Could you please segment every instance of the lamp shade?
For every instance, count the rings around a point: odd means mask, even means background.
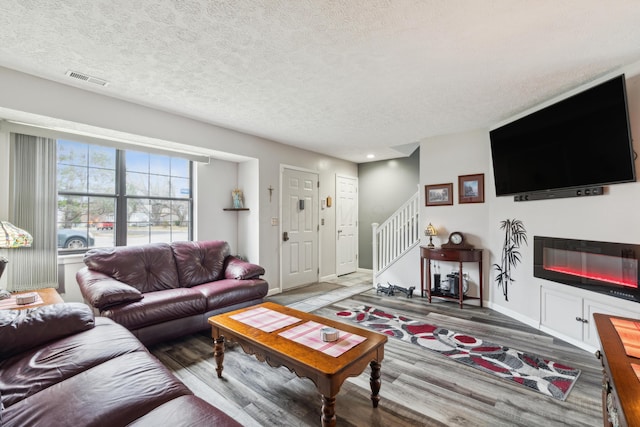
[[[434,226],[430,223],[429,223],[427,227],[425,229],[425,235],[428,236],[435,236],[437,235],[437,231]]]
[[[0,248],[10,248],[31,247],[34,238],[26,231],[17,227],[6,221],[0,221]]]

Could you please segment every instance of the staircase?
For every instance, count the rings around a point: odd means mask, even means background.
[[[419,192],[417,192],[382,224],[372,223],[373,233],[373,268],[374,286],[377,277],[400,259],[413,248],[417,246],[420,242],[419,207]]]

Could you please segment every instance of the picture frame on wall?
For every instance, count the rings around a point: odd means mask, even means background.
[[[446,184],[425,185],[425,206],[434,206],[453,205],[453,183],[444,183]]]
[[[484,203],[484,174],[473,174],[471,175],[463,175],[458,177],[458,190],[459,202],[460,204],[469,203]]]
[[[232,192],[232,195],[233,209],[240,209],[244,208],[243,194],[242,190],[238,189],[234,189]]]

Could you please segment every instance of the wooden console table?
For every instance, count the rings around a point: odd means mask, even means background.
[[[622,342],[619,335],[611,321],[615,316],[596,313],[593,315],[601,344],[601,351],[596,352],[596,356],[600,359],[603,367],[602,400],[603,422],[604,427],[619,426],[640,426],[640,383],[633,369],[632,364],[640,364],[640,359],[627,356]],[[621,319],[639,322],[639,319]]]
[[[483,285],[482,262],[482,249],[447,249],[437,248],[431,249],[421,245],[421,263],[420,268],[422,297],[425,297],[425,290],[428,298],[428,302],[431,303],[433,297],[458,301],[461,309],[463,306],[463,301],[472,299],[479,300],[481,308],[483,305]],[[448,295],[442,292],[436,293],[431,290],[431,260],[455,262],[459,263],[459,276],[458,285],[459,287],[457,296],[453,295]],[[479,267],[479,297],[465,296],[463,292],[463,262],[477,262]],[[425,262],[426,264],[426,288],[425,285]]]

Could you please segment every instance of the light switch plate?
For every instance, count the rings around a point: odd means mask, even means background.
[[[277,217],[273,217],[272,219],[271,217],[271,225],[273,226],[277,226],[278,224],[278,219]]]

